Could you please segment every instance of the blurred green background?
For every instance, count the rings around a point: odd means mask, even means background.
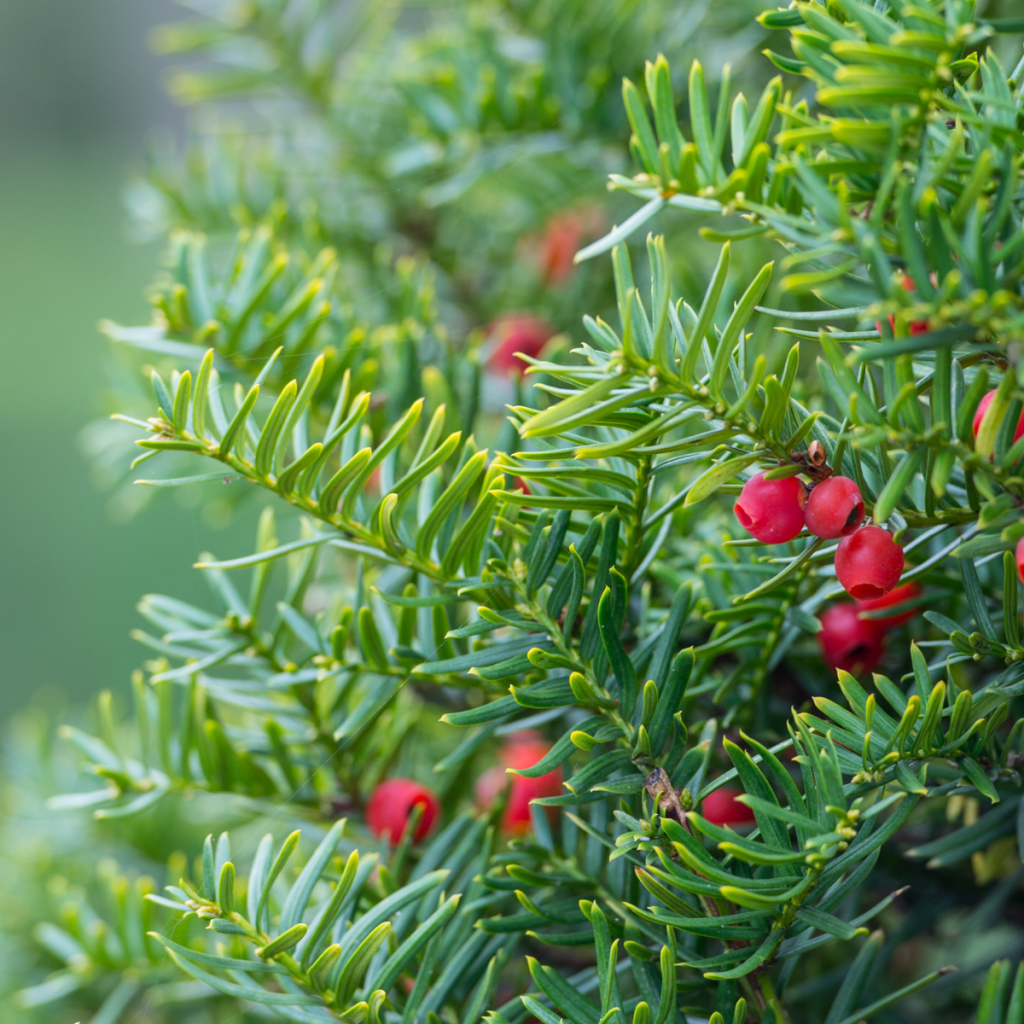
[[[120,523],[108,512],[108,497],[93,483],[78,435],[101,412],[106,344],[95,327],[101,316],[135,324],[149,319],[143,292],[157,268],[158,250],[130,242],[120,196],[128,170],[142,159],[146,137],[155,127],[180,131],[181,115],[162,95],[162,64],[148,49],[145,38],[154,24],[179,16],[179,9],[161,0],[5,0],[0,12],[0,238],[0,458],[6,470],[0,490],[0,720],[32,701],[46,706],[52,715],[102,688],[123,689],[145,652],[128,635],[140,623],[134,604],[148,590],[202,599],[204,588],[190,564],[204,547],[226,552],[230,542],[172,501],[163,501],[132,522]]]

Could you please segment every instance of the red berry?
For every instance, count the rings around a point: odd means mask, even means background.
[[[756,539],[766,543],[783,543],[794,539],[801,531],[804,525],[804,506],[806,499],[806,489],[801,481],[795,477],[773,480],[765,479],[765,474],[761,472],[746,482],[734,507],[734,512],[741,525]]]
[[[536,259],[545,284],[550,287],[555,287],[563,283],[571,277],[575,269],[574,257],[585,238],[600,235],[604,228],[604,219],[599,207],[586,205],[556,213],[547,221],[536,255]]]
[[[490,769],[481,775],[476,786],[477,802],[487,808],[508,785],[509,792],[501,824],[506,831],[521,834],[531,827],[530,803],[534,799],[561,795],[563,774],[560,768],[534,779],[507,773],[506,768],[521,769],[532,767],[548,753],[550,746],[531,731],[513,736],[500,752],[501,766]]]
[[[740,790],[728,787],[722,787],[709,794],[701,803],[701,814],[708,821],[715,825],[732,827],[749,825],[755,823],[754,812],[748,807],[736,799],[743,794]]]
[[[515,353],[536,357],[555,332],[549,324],[540,318],[528,313],[517,313],[499,317],[491,327],[490,334],[496,344],[489,360],[491,371],[506,376],[522,376],[526,365]]]
[[[896,586],[902,573],[904,565],[903,550],[887,531],[877,526],[869,525],[861,528],[840,541],[835,558],[835,567],[838,580],[850,595],[859,600],[868,600],[884,596]]]
[[[845,476],[833,476],[816,485],[808,497],[804,513],[805,522],[808,530],[818,538],[833,539],[851,534],[859,527],[864,515],[864,503],[857,484]]]
[[[976,438],[980,429],[982,421],[997,391],[993,390],[987,393],[981,400],[975,413],[973,421],[973,431]],[[1015,442],[1024,436],[1024,412],[1023,410],[1014,433],[1013,441]]]
[[[1024,582],[1024,537],[1018,543],[1015,552],[1015,559],[1019,578],[1023,584]]]
[[[580,246],[584,226],[580,217],[571,211],[556,214],[548,221],[541,243],[539,258],[540,267],[545,283],[550,286],[557,286],[569,278],[575,268],[574,257]]]
[[[897,606],[921,595],[921,586],[914,581],[897,587],[886,595],[878,598],[857,602],[858,612],[870,611]],[[880,618],[862,619],[876,629],[883,629],[893,628],[913,618],[917,613],[917,609],[910,609],[889,617]]]
[[[884,630],[878,629],[872,621],[859,619],[859,606],[848,601],[831,605],[821,617],[822,630],[816,635],[824,660],[832,670],[840,669],[855,675],[867,674],[878,664],[884,652]]]
[[[423,809],[413,835],[414,841],[420,841],[428,834],[439,815],[440,805],[437,796],[429,789],[416,781],[405,778],[393,778],[384,781],[375,788],[366,806],[366,822],[372,833],[378,837],[386,836],[390,842],[397,843],[403,836],[414,808],[419,804]]]

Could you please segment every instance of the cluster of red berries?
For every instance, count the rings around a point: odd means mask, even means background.
[[[886,530],[874,525],[862,526],[865,505],[857,484],[845,476],[832,476],[815,485],[809,494],[805,485],[795,476],[770,480],[761,472],[746,483],[734,507],[739,522],[754,538],[766,543],[783,543],[794,539],[804,528],[817,537],[825,539],[841,538],[835,556],[836,575],[845,590],[860,601],[882,597],[896,587],[904,567],[903,550]]]
[[[562,773],[560,767],[535,779],[507,773],[507,769],[525,769],[533,766],[548,753],[550,747],[536,732],[525,730],[510,736],[499,752],[500,764],[482,774],[476,785],[476,800],[483,810],[492,805],[508,787],[508,793],[501,821],[502,830],[512,834],[524,834],[531,825],[530,803],[537,798],[561,795],[562,789]],[[421,809],[411,839],[417,843],[430,834],[440,815],[440,801],[431,789],[412,779],[399,777],[385,780],[375,788],[367,804],[365,814],[367,826],[374,835],[395,845],[405,837],[416,807]]]
[[[830,476],[809,489],[795,476],[771,481],[762,472],[746,483],[733,509],[742,526],[755,538],[767,543],[782,543],[792,540],[805,528],[820,539],[840,539],[835,556],[836,578],[856,601],[835,604],[822,615],[818,642],[826,663],[834,670],[839,668],[857,675],[871,671],[883,656],[886,631],[914,613],[881,619],[864,619],[860,613],[902,603],[919,593],[915,583],[896,587],[904,567],[903,550],[886,530],[874,525],[863,526],[864,502],[857,483],[845,476]]]

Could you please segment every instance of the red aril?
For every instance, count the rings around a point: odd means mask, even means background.
[[[983,396],[974,415],[973,422],[973,432],[976,437],[980,429],[982,421],[996,393],[996,390],[991,390]],[[1022,412],[1014,433],[1013,442],[1015,442],[1024,436],[1024,410]]]
[[[902,573],[904,564],[903,550],[888,532],[874,524],[860,528],[840,541],[835,558],[835,567],[838,580],[850,595],[859,600],[868,600],[882,597],[890,592],[897,584]]]
[[[420,841],[429,833],[439,815],[440,805],[437,797],[430,789],[411,779],[405,778],[392,778],[380,783],[373,791],[366,807],[366,822],[371,832],[378,837],[387,837],[391,843],[397,843],[404,835],[414,808],[420,806],[422,811],[413,834],[414,841]]]
[[[734,506],[734,512],[741,525],[755,538],[765,543],[783,543],[793,539],[803,530],[806,489],[801,481],[795,477],[773,480],[766,479],[762,472],[746,482]]]
[[[521,834],[529,830],[531,823],[530,804],[534,799],[562,795],[562,770],[558,768],[537,778],[530,778],[508,773],[507,769],[527,769],[539,762],[550,751],[550,746],[537,734],[530,731],[513,735],[498,753],[501,764],[481,774],[476,787],[477,802],[484,807],[490,806],[507,785],[509,790],[501,822],[503,828],[509,832]]]
[[[1015,560],[1019,578],[1024,584],[1024,537],[1018,543],[1015,552]]]
[[[573,209],[561,211],[550,217],[544,229],[536,255],[536,259],[545,284],[549,287],[556,287],[569,279],[575,270],[574,256],[586,238],[600,235],[604,228],[604,218],[598,206],[583,205]]]
[[[808,530],[818,538],[833,539],[853,533],[862,522],[864,515],[864,503],[858,486],[854,481],[844,476],[833,476],[816,485],[809,494],[804,511],[804,519]]]
[[[491,371],[506,376],[522,376],[527,365],[517,357],[517,352],[533,357],[538,356],[546,343],[555,333],[553,328],[541,318],[529,313],[516,313],[499,317],[491,327],[490,333],[495,345],[488,362]]]
[[[748,826],[756,822],[752,809],[737,800],[742,794],[741,790],[723,786],[711,793],[702,801],[700,813],[705,819],[713,824],[724,827]]]
[[[831,605],[820,618],[822,628],[817,637],[822,656],[831,669],[845,671],[857,676],[868,673],[877,666],[884,652],[884,631],[876,628],[871,621],[859,619],[859,606],[849,601]]]
[[[541,242],[538,260],[544,281],[548,286],[556,286],[567,280],[575,270],[574,259],[575,253],[579,249],[584,227],[581,217],[572,211],[558,213],[551,217],[546,226]]]

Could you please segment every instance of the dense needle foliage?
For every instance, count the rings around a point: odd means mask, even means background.
[[[158,35],[158,47],[195,59],[172,88],[200,114],[184,152],[159,154],[129,195],[139,228],[169,236],[148,326],[102,325],[122,358],[116,422],[88,435],[127,503],[175,488],[220,522],[242,504],[262,506],[255,544],[231,558],[199,555],[213,597],[203,608],[151,593],[140,602],[147,659],[132,681],[131,706],[105,692],[92,719],[63,726],[54,750],[46,727],[25,720],[11,744],[3,881],[13,1012],[27,1020],[332,1022],[359,1024],[715,1024],[886,1021],[1024,1022],[1022,757],[1024,648],[1018,604],[1024,546],[1024,73],[1022,17],[966,0],[828,0],[766,11],[741,3],[669,7],[654,0],[513,0],[445,5],[259,0],[210,4]]]

